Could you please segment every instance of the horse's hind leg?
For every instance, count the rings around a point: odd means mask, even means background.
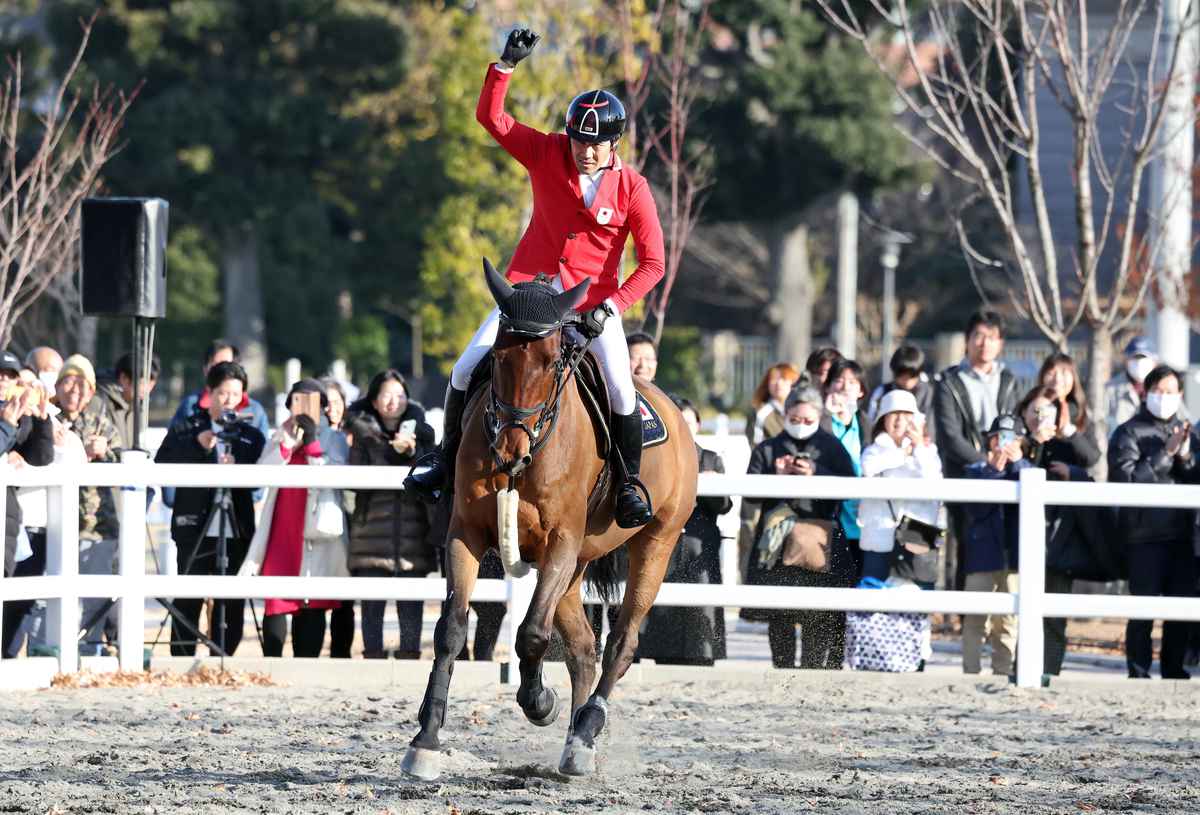
[[[485,549],[478,536],[468,545],[459,527],[449,534],[447,549],[447,597],[435,630],[435,659],[418,718],[421,729],[413,740],[400,768],[407,774],[427,781],[440,776],[441,755],[438,733],[445,720],[450,680],[455,660],[467,639],[469,602],[478,574],[480,561]]]
[[[517,694],[517,702],[529,720],[537,726],[548,726],[557,718],[559,711],[558,697],[553,689],[544,686],[542,676],[543,659],[550,642],[552,619],[563,595],[579,571],[576,553],[561,544],[550,548],[556,554],[539,568],[537,585],[527,614],[517,631],[516,645],[521,681]]]
[[[605,648],[603,672],[595,691],[585,704],[574,713],[571,731],[560,769],[565,774],[581,775],[593,772],[595,767],[595,740],[607,722],[607,700],[615,685],[632,663],[638,644],[639,629],[661,586],[675,541],[653,537],[643,530],[628,543],[630,562],[629,575],[621,608],[615,628],[610,634]]]

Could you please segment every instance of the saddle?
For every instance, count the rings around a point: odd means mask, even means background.
[[[589,518],[604,505],[611,505],[615,500],[614,485],[618,483],[615,470],[619,465],[615,460],[611,424],[611,409],[606,380],[599,362],[592,352],[588,350],[576,370],[575,375],[579,392],[592,422],[599,454],[605,462],[589,492],[587,511]],[[485,396],[491,378],[493,353],[490,349],[472,371],[467,390],[465,417],[472,414],[476,400]],[[571,328],[563,332],[563,355],[568,354],[582,342]]]

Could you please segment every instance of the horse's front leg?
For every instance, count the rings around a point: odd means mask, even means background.
[[[441,755],[438,734],[444,723],[448,700],[448,690],[455,660],[467,640],[469,601],[478,576],[480,561],[487,548],[482,535],[473,531],[468,537],[457,522],[447,538],[447,597],[435,630],[435,659],[418,718],[421,729],[412,741],[400,768],[407,774],[425,780],[436,779],[440,774]]]
[[[521,681],[516,700],[528,719],[537,726],[548,726],[557,718],[560,708],[557,695],[553,689],[544,686],[542,676],[543,659],[550,642],[554,615],[560,601],[576,573],[578,553],[574,547],[565,546],[560,538],[550,546],[544,562],[539,568],[537,585],[527,614],[517,631],[516,645]]]

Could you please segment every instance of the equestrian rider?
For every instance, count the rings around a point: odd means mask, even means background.
[[[546,134],[518,122],[504,110],[504,98],[515,66],[531,52],[541,37],[526,28],[511,31],[499,62],[489,66],[476,111],[477,120],[507,152],[528,170],[533,190],[533,216],[514,253],[506,277],[513,282],[529,281],[542,271],[559,290],[569,289],[586,278],[593,281],[577,310],[583,314],[579,329],[594,340],[591,347],[605,372],[615,423],[615,442],[625,463],[625,479],[617,495],[616,523],[625,529],[643,525],[653,516],[649,501],[634,485],[640,469],[642,429],[621,319],[605,319],[620,314],[646,295],[664,274],[663,234],[649,185],[638,172],[622,164],[615,150],[627,122],[624,107],[615,95],[599,89],[577,95],[566,112],[565,133]],[[470,373],[495,342],[499,321],[499,308],[489,314],[453,368],[445,404],[445,432],[441,450],[428,471],[410,475],[403,485],[428,497],[446,485],[461,434],[461,423]],[[628,235],[633,235],[639,265],[622,284],[618,270]]]

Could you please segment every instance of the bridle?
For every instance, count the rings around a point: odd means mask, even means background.
[[[571,341],[562,343],[555,363],[552,387],[547,398],[532,406],[518,406],[502,399],[496,394],[494,369],[489,386],[489,398],[484,411],[484,430],[497,470],[516,478],[532,463],[534,457],[550,439],[557,422],[562,394],[586,354],[591,339],[585,339],[582,343]],[[528,435],[530,447],[527,453],[510,461],[504,461],[497,448],[499,437],[509,429],[518,429]],[[502,318],[499,330],[526,336],[544,337],[555,331],[562,332],[564,321],[549,326],[540,326],[538,331],[525,330]],[[530,426],[526,421],[535,416],[537,420]],[[567,322],[574,322],[576,318],[572,315]]]

